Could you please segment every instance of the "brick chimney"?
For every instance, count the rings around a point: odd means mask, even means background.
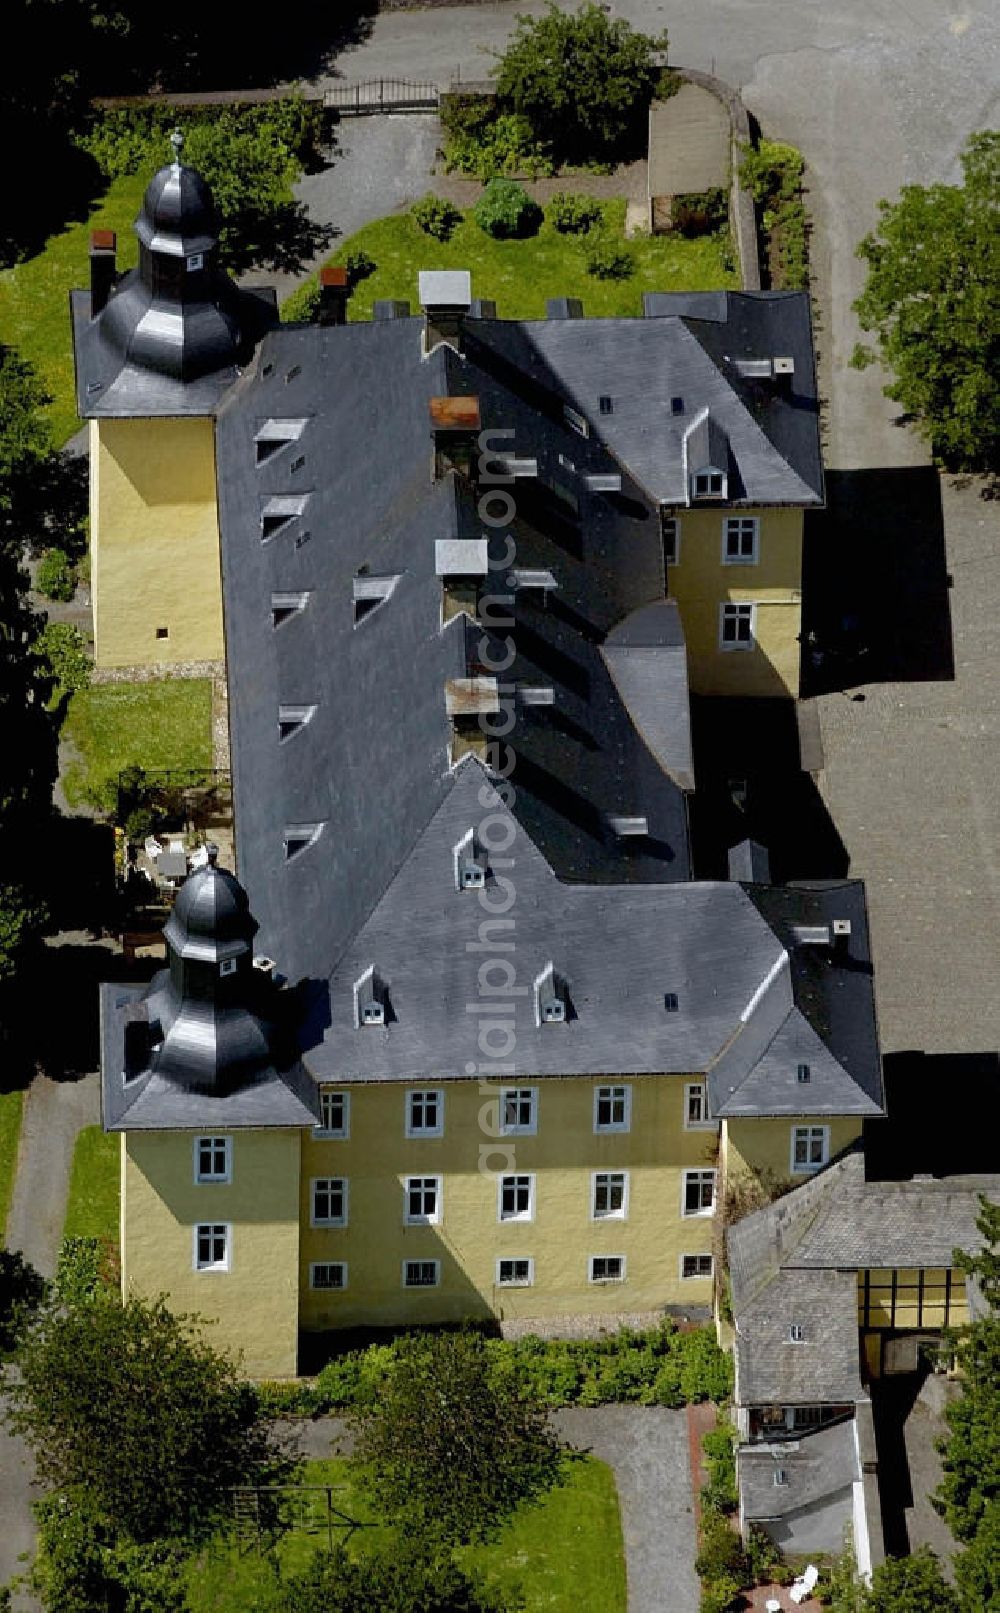
[[[324,326],[345,325],[347,318],[347,303],[350,293],[347,270],[341,266],[325,266],[319,271],[320,288],[319,323]]]
[[[101,229],[90,232],[90,245],[91,318],[96,317],[105,308],[117,277],[116,262],[116,234],[113,230]]]

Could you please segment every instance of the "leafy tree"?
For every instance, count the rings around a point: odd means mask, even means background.
[[[260,1419],[255,1393],[232,1364],[199,1336],[195,1318],[172,1315],[161,1300],[150,1302],[131,1296],[123,1306],[114,1295],[98,1290],[87,1303],[71,1308],[47,1307],[26,1335],[18,1351],[19,1379],[10,1386],[12,1426],[32,1444],[40,1477],[50,1485],[87,1494],[90,1506],[113,1533],[140,1545],[160,1540],[204,1538],[227,1511],[229,1488],[253,1474],[263,1483],[287,1470]]]
[[[0,344],[0,547],[19,557],[24,548],[37,553],[56,545],[75,557],[84,547],[83,526],[86,513],[86,466],[52,450],[48,423],[42,411],[51,400],[29,364],[11,348]]]
[[[0,1248],[0,1355],[7,1354],[15,1345],[26,1322],[44,1300],[48,1286],[44,1278],[26,1261],[20,1252]]]
[[[542,1405],[522,1394],[516,1382],[491,1373],[486,1343],[479,1334],[465,1333],[410,1336],[398,1345],[396,1367],[385,1383],[380,1399],[360,1417],[359,1453],[370,1469],[374,1493],[388,1513],[411,1518],[419,1528],[451,1543],[493,1538],[519,1502],[540,1495],[558,1481],[562,1457]]]
[[[944,1578],[938,1559],[926,1545],[906,1558],[888,1558],[873,1571],[871,1585],[863,1595],[861,1605],[862,1613],[961,1613],[958,1597]]]
[[[41,1547],[30,1581],[50,1613],[93,1613],[96,1608],[112,1613],[186,1613],[188,1606],[183,1587],[184,1547],[177,1543],[157,1542],[141,1545],[117,1539],[114,1532],[96,1512],[86,1490],[59,1491],[44,1498],[36,1507]]]
[[[667,36],[642,35],[623,19],[611,19],[601,6],[586,0],[575,13],[563,12],[550,0],[547,13],[538,19],[520,15],[512,38],[494,70],[501,109],[516,112],[529,123],[535,139],[561,159],[601,161],[617,160],[638,154],[644,145],[647,111],[661,72],[654,55],[667,49]]]
[[[468,1576],[446,1557],[434,1557],[414,1543],[405,1541],[392,1553],[353,1560],[342,1548],[317,1554],[303,1571],[287,1579],[283,1587],[284,1605],[289,1613],[370,1613],[373,1608],[382,1613],[513,1613],[524,1604],[499,1595]]]
[[[1000,130],[973,134],[962,155],[963,185],[904,186],[896,203],[881,201],[878,227],[858,245],[858,254],[868,265],[867,285],[855,305],[863,329],[874,333],[875,349],[859,344],[852,361],[861,368],[879,358],[896,376],[884,392],[913,415],[941,462],[950,470],[996,472],[1000,455]]]
[[[965,1613],[1000,1613],[1000,1500],[992,1499],[984,1509],[975,1535],[955,1560],[955,1574]]]
[[[46,550],[39,565],[36,579],[39,592],[47,599],[66,602],[72,599],[76,590],[76,572],[64,550],[56,548]]]
[[[943,1478],[934,1500],[958,1541],[973,1542],[990,1506],[1000,1501],[1000,1317],[992,1312],[965,1329],[955,1338],[955,1351],[962,1389],[961,1397],[947,1406],[945,1413],[950,1432],[943,1448]],[[981,1197],[977,1224],[985,1245],[977,1255],[955,1250],[955,1265],[978,1283],[985,1299],[993,1306],[997,1303],[1000,1278],[998,1271],[1000,1240],[1000,1209]]]

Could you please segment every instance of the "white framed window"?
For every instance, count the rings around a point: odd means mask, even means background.
[[[715,1123],[709,1118],[706,1086],[704,1082],[685,1083],[684,1096],[684,1129],[715,1129]]]
[[[238,963],[236,958],[230,958],[221,960],[219,967],[219,973],[220,977],[227,977],[233,975],[237,972]]]
[[[745,651],[754,650],[756,643],[756,605],[752,603],[725,603],[720,606],[719,643],[720,649],[724,651]]]
[[[498,1180],[498,1221],[530,1221],[534,1219],[535,1207],[535,1174],[503,1175]]]
[[[195,1271],[208,1272],[228,1272],[231,1268],[232,1239],[230,1223],[200,1223],[195,1225],[193,1236],[193,1263]]]
[[[436,1175],[407,1177],[405,1184],[405,1199],[404,1218],[407,1225],[440,1224],[442,1207],[442,1178]]]
[[[434,1259],[426,1260],[421,1259],[413,1260],[409,1259],[402,1262],[402,1283],[405,1288],[429,1288],[438,1286],[440,1281],[440,1262]]]
[[[197,1184],[229,1184],[232,1179],[232,1137],[216,1136],[196,1136],[194,1140],[194,1179]]]
[[[629,1132],[631,1122],[631,1088],[625,1084],[600,1086],[596,1087],[594,1093],[594,1132]]]
[[[537,1089],[525,1087],[503,1088],[500,1098],[500,1130],[502,1135],[534,1135],[537,1130]]]
[[[708,467],[693,474],[692,479],[692,497],[697,498],[725,498],[727,478],[722,471],[714,467]]]
[[[324,1087],[320,1091],[321,1122],[314,1129],[314,1136],[334,1139],[348,1139],[350,1132],[350,1094],[342,1090]]]
[[[755,517],[727,517],[722,524],[722,564],[757,564],[759,560],[759,519]]]
[[[686,1217],[709,1215],[713,1213],[715,1205],[716,1171],[712,1169],[683,1170],[682,1177],[682,1215]]]
[[[828,1162],[830,1129],[823,1125],[798,1125],[791,1128],[791,1142],[790,1163],[792,1172],[797,1174],[809,1172],[820,1168]]]
[[[311,1225],[318,1227],[342,1227],[348,1225],[348,1180],[339,1176],[334,1178],[323,1177],[311,1180]]]
[[[312,1262],[309,1267],[309,1284],[311,1289],[326,1291],[342,1291],[348,1287],[348,1266],[346,1262]]]
[[[679,519],[661,514],[660,521],[663,557],[664,561],[667,565],[675,565],[679,563],[681,539],[681,524]]]
[[[626,1219],[628,1211],[629,1177],[628,1172],[597,1172],[592,1174],[591,1215],[593,1219]]]
[[[444,1092],[440,1089],[416,1089],[406,1092],[405,1121],[405,1135],[409,1138],[442,1136],[444,1125]]]
[[[680,1262],[680,1276],[682,1280],[704,1279],[713,1277],[714,1263],[712,1253],[696,1253],[694,1254],[682,1254]]]
[[[590,1283],[608,1283],[625,1281],[626,1259],[624,1255],[591,1255],[588,1260],[588,1279]]]
[[[496,1286],[501,1287],[528,1287],[534,1284],[534,1262],[532,1257],[499,1257],[496,1263]]]

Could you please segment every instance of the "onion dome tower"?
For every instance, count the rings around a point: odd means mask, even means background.
[[[261,333],[278,320],[273,294],[241,291],[219,265],[220,220],[206,180],[179,160],[184,136],[176,129],[171,137],[174,159],[155,174],[145,193],[135,228],[139,243],[139,266],[120,277],[114,270],[114,236],[92,243],[90,298],[74,293],[73,308],[80,415],[149,415],[159,413],[208,413],[248,360]]]
[[[168,952],[168,969],[155,977],[144,1000],[148,1030],[148,1064],[156,1074],[190,1090],[223,1095],[272,1072],[275,1066],[275,1029],[266,996],[268,983],[253,966],[252,942],[259,926],[250,913],[247,895],[233,875],[216,867],[217,850],[211,847],[207,866],[191,874],[181,889],[164,931]]]

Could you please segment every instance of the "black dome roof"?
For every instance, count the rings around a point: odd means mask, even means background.
[[[210,251],[218,244],[220,222],[210,187],[197,171],[176,161],[162,167],[154,176],[146,190],[136,228],[139,238],[150,250],[186,256],[192,253]]]
[[[189,876],[179,891],[164,933],[173,950],[182,956],[203,955],[219,948],[230,954],[249,947],[259,927],[249,911],[249,900],[243,888],[232,874],[210,863]],[[243,942],[244,948],[234,948],[232,944]]]

